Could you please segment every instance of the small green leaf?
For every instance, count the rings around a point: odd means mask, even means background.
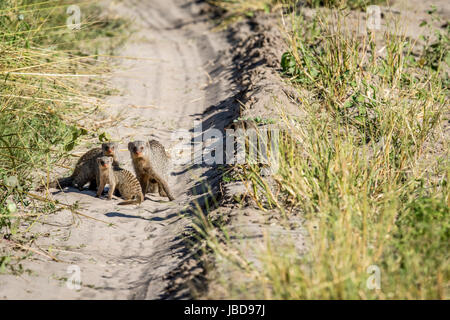
[[[349,99],[350,100],[348,100],[345,102],[343,107],[346,109],[352,107],[353,103],[353,101]]]
[[[102,142],[110,141],[111,139],[110,135],[108,133],[104,132],[102,132],[99,136],[99,141]]]
[[[254,16],[254,12],[253,11],[249,11],[245,13],[246,16],[251,18],[252,17]]]
[[[76,142],[72,141],[70,142],[64,146],[64,150],[67,151],[65,152],[72,151],[75,145],[75,143]]]
[[[6,267],[9,263],[11,260],[12,259],[8,256],[4,256],[0,257],[0,273],[4,273],[6,271]]]

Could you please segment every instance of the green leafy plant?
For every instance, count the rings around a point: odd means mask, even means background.
[[[0,237],[9,239],[10,243],[20,242],[19,227],[22,220],[33,216],[33,210],[39,210],[43,213],[53,212],[56,208],[46,202],[30,206],[29,190],[38,182],[38,173],[49,172],[60,159],[68,157],[68,153],[88,134],[90,128],[80,124],[80,120],[97,108],[92,102],[92,97],[100,101],[104,96],[101,90],[105,85],[100,80],[92,79],[89,83],[80,81],[81,75],[103,73],[108,70],[106,65],[97,59],[99,52],[106,52],[122,41],[126,24],[123,20],[100,17],[101,9],[95,2],[75,1],[6,0],[0,2],[0,213]],[[81,30],[72,30],[67,27],[67,7],[78,3],[83,13]],[[10,247],[3,248],[2,243],[0,247],[0,269],[4,272],[17,256],[8,254]]]

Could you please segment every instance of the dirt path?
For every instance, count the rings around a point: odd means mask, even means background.
[[[117,206],[118,200],[109,201],[93,198],[94,193],[89,191],[80,193],[72,189],[54,194],[54,198],[66,203],[79,202],[81,212],[106,223],[75,215],[68,211],[62,211],[49,216],[42,216],[32,229],[41,233],[33,248],[45,250],[58,258],[62,262],[50,262],[48,258],[35,254],[29,261],[24,261],[24,267],[32,271],[32,275],[4,276],[0,277],[0,298],[45,299],[152,299],[167,298],[168,284],[167,274],[177,269],[190,256],[182,241],[182,234],[188,229],[190,222],[190,205],[204,193],[206,183],[214,185],[217,174],[214,168],[206,166],[191,167],[176,165],[172,168],[170,184],[176,197],[174,203],[150,194],[141,206]],[[205,129],[212,126],[222,128],[233,117],[230,69],[218,63],[219,57],[222,64],[224,60],[221,51],[229,48],[224,35],[209,31],[211,27],[200,13],[200,6],[192,2],[180,0],[150,1],[128,0],[111,9],[133,20],[133,28],[140,30],[131,37],[119,54],[125,56],[141,58],[137,60],[124,59],[113,79],[114,84],[125,94],[108,99],[113,107],[105,111],[105,116],[118,115],[124,118],[119,127],[110,128],[109,132],[112,138],[121,142],[120,148],[124,150],[129,140],[154,138],[159,140],[168,148],[172,147],[171,134],[174,130],[183,129],[192,130],[195,120],[201,121]],[[79,290],[68,288],[66,280],[74,275],[67,270],[80,270],[82,285]],[[128,151],[123,151],[119,158],[125,168],[131,169]]]

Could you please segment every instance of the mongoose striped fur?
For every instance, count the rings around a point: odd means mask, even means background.
[[[129,142],[128,147],[132,160],[133,165],[137,178],[141,184],[143,193],[144,195],[149,192],[158,192],[162,196],[167,196],[172,201],[175,199],[169,188],[168,183],[169,158],[162,144],[155,140],[151,140],[147,142],[139,141]]]
[[[101,147],[94,148],[88,151],[78,159],[73,172],[71,176],[58,179],[46,185],[41,186],[36,190],[41,191],[47,188],[62,188],[73,186],[81,190],[82,190],[85,184],[89,182],[89,189],[96,190],[98,185],[97,176],[98,165],[96,161],[98,157],[107,156],[113,158],[113,166],[120,166],[116,155],[117,143],[103,143]]]
[[[140,183],[130,171],[117,167],[113,167],[113,159],[110,157],[105,156],[97,158],[98,174],[99,185],[97,193],[97,197],[100,197],[106,184],[109,184],[108,200],[111,200],[116,188],[119,190],[122,198],[127,201],[117,203],[120,205],[135,204],[139,204],[144,201],[144,196],[142,192]]]

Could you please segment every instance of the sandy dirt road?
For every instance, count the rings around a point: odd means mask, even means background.
[[[24,267],[32,272],[18,276],[8,275],[0,277],[0,299],[154,299],[169,298],[169,280],[166,275],[175,270],[190,257],[183,242],[183,233],[188,229],[191,222],[191,213],[189,209],[195,201],[205,193],[206,185],[214,186],[218,173],[212,166],[195,166],[174,164],[169,181],[177,201],[169,202],[164,198],[149,194],[141,206],[117,206],[118,200],[95,199],[92,191],[79,192],[74,189],[54,193],[53,197],[64,203],[71,204],[78,201],[80,205],[79,211],[104,222],[87,218],[64,211],[47,216],[41,216],[32,230],[40,234],[33,247],[56,256],[61,262],[50,261],[46,256],[36,255],[24,262]],[[123,119],[118,126],[109,128],[109,133],[114,140],[119,140],[121,150],[119,158],[124,168],[131,169],[129,154],[125,149],[129,140],[156,138],[169,149],[173,147],[172,132],[181,129],[192,130],[196,120],[203,124],[203,130],[214,127],[220,129],[230,121],[235,111],[231,79],[232,68],[226,65],[223,51],[229,47],[224,34],[211,32],[212,27],[200,13],[199,4],[183,0],[126,0],[121,2],[105,1],[111,10],[131,20],[136,31],[117,55],[139,58],[135,59],[122,59],[111,81],[123,94],[109,98],[108,103],[113,106],[104,110],[103,117],[119,116]],[[67,285],[67,280],[73,279],[79,274],[82,284],[79,289]],[[177,293],[177,297],[189,297],[185,293]]]

